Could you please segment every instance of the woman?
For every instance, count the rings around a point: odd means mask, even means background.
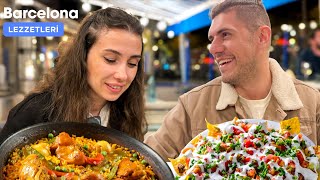
[[[143,96],[144,92],[143,77],[144,76],[142,54],[143,49],[142,36],[143,29],[138,20],[134,17],[119,9],[113,8],[107,8],[96,11],[90,14],[83,20],[79,30],[75,36],[71,43],[66,44],[60,49],[60,53],[55,66],[43,79],[32,93],[10,111],[6,124],[0,134],[0,143],[11,134],[25,127],[42,122],[75,121],[80,122],[88,122],[88,117],[90,120],[97,119],[96,116],[100,116],[99,123],[104,126],[107,126],[122,131],[139,140],[143,140],[143,129],[147,125],[144,112],[144,105]]]

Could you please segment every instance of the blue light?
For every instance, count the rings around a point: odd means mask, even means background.
[[[165,64],[163,64],[163,70],[169,70],[170,69],[170,65],[167,63]]]
[[[210,25],[211,23],[209,16],[210,9],[207,9],[195,15],[176,24],[169,26],[166,30],[167,32],[171,30],[174,31],[175,36],[180,35],[178,34],[186,33],[205,27]],[[285,4],[297,1],[298,0],[263,0],[263,3],[266,9],[268,10]]]

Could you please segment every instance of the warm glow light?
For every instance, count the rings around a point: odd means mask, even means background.
[[[155,44],[152,48],[153,51],[158,51],[158,46],[156,45]]]
[[[157,29],[161,31],[164,31],[167,27],[167,25],[165,21],[159,21],[157,24]]]
[[[35,76],[35,69],[33,65],[31,63],[29,66],[28,64],[25,68],[25,75],[26,79],[31,80],[33,80]]]
[[[140,22],[143,27],[144,25],[144,27],[148,25],[149,21],[149,19],[145,17],[141,17],[143,18],[140,18]]]
[[[295,45],[296,44],[296,40],[294,38],[290,38],[289,41],[290,46],[291,45]]]
[[[54,58],[54,54],[51,50],[50,52],[47,52],[47,56],[49,59],[53,59]]]
[[[178,68],[177,67],[175,64],[171,64],[170,66],[170,70],[174,71]]]
[[[208,50],[210,50],[211,44],[208,44],[207,47]]]
[[[155,38],[159,38],[160,36],[160,35],[159,31],[155,30],[153,34],[153,35]]]
[[[32,39],[32,44],[37,44],[37,39],[33,38],[35,39]]]
[[[53,40],[53,37],[51,36],[47,36],[46,39],[49,40]]]
[[[200,70],[200,65],[199,64],[195,64],[193,67],[194,70]]]
[[[272,46],[270,46],[269,51],[269,52],[273,52],[274,51],[274,47]]]
[[[68,41],[68,37],[69,36],[65,35],[62,37],[62,41]]]
[[[84,12],[88,12],[91,11],[91,4],[87,3],[83,3],[82,6],[82,8]]]
[[[301,29],[302,30],[306,28],[306,25],[304,23],[300,23],[298,26],[300,30]]]
[[[18,4],[19,4],[23,6],[32,6],[34,4],[34,0],[16,0],[15,3]]]
[[[143,42],[145,45],[148,41],[148,39],[144,37],[143,38]]]
[[[154,60],[153,63],[154,66],[159,66],[160,65],[160,61],[158,60]]]
[[[309,25],[311,29],[313,29],[317,28],[318,25],[316,21],[312,20],[311,20]]]
[[[310,63],[306,62],[303,63],[303,68],[307,69],[310,68]]]
[[[45,61],[45,55],[42,53],[40,53],[39,56],[40,61],[43,62]]]
[[[288,31],[289,27],[287,24],[282,24],[281,26],[281,30],[284,31]]]

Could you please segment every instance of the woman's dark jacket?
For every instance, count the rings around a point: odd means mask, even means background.
[[[52,101],[51,97],[51,93],[47,92],[43,92],[43,93],[32,94],[28,96],[22,101],[10,110],[6,123],[0,133],[0,145],[7,138],[12,134],[26,127],[36,124],[50,121],[49,116],[48,110],[44,108]]]

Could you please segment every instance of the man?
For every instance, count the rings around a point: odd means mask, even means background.
[[[313,72],[310,77],[310,79],[316,79],[320,78],[320,28],[316,28],[315,31],[314,29],[310,35],[309,46],[310,44],[309,48],[305,49],[300,55],[300,62],[309,62],[311,66],[311,68]]]
[[[145,143],[155,150],[166,160],[169,158],[175,158],[189,141],[198,134],[206,129],[205,117],[211,124],[216,124],[231,120],[235,117],[244,118],[264,119],[278,121],[298,116],[300,119],[302,132],[314,142],[319,144],[320,129],[320,95],[318,91],[308,86],[297,80],[293,80],[289,77],[286,74],[275,60],[269,58],[269,49],[271,42],[271,30],[270,21],[265,9],[260,1],[254,0],[250,1],[226,0],[214,8],[211,13],[212,22],[209,31],[208,36],[211,43],[210,51],[213,55],[221,73],[221,76],[180,96],[178,103],[165,117],[163,124],[158,131],[146,138]]]

